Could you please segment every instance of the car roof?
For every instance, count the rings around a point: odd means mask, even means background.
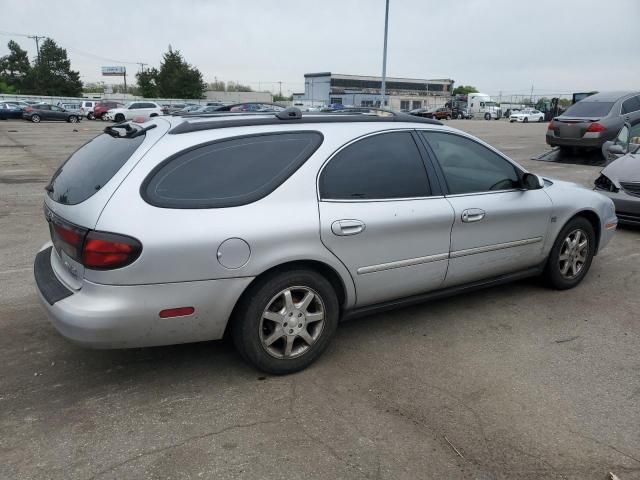
[[[260,112],[256,114],[227,112],[198,115],[191,115],[183,117],[177,116],[173,118],[170,134],[180,134],[198,131],[234,127],[270,125],[293,125],[312,124],[345,123],[408,123],[438,125],[443,124],[436,120],[413,116],[408,114],[378,109],[371,109],[375,114],[352,113],[310,112],[303,113],[297,108],[287,108],[284,112],[264,113]]]
[[[636,94],[640,94],[640,92],[628,91],[611,91],[609,92],[600,92],[585,98],[580,101],[595,102],[614,102],[624,97]]]

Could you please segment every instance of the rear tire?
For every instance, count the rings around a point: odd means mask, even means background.
[[[95,120],[95,117],[93,113],[91,112],[87,115],[87,119],[90,120]]]
[[[577,216],[570,220],[559,233],[549,255],[545,269],[544,276],[547,283],[550,287],[560,290],[570,289],[578,285],[588,273],[595,251],[595,233],[592,225],[585,217]]]
[[[446,118],[446,120],[451,120],[451,116],[449,115],[447,115]]]
[[[39,115],[37,114],[35,114],[31,116],[31,121],[34,123],[40,123],[41,119]]]
[[[260,370],[276,375],[287,374],[299,371],[307,367],[319,357],[328,345],[337,327],[339,315],[339,306],[336,294],[331,284],[326,278],[311,270],[291,270],[268,275],[258,280],[241,298],[231,319],[230,329],[235,346],[243,358]]]
[[[114,119],[116,121],[114,122],[120,123],[125,121],[125,118],[123,114],[117,114]]]
[[[528,117],[524,117],[523,122],[524,123],[528,123]]]
[[[544,117],[539,117],[538,122],[540,123],[544,122]]]
[[[489,113],[485,113],[484,118],[486,120],[491,120],[491,115]]]
[[[458,113],[457,118],[458,119],[460,120],[464,118],[464,117],[462,113]]]

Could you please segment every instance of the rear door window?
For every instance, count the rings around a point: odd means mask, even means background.
[[[613,102],[598,102],[583,100],[566,109],[568,110],[562,116],[585,117],[599,117],[606,116],[611,110],[614,104]]]
[[[624,114],[635,112],[640,110],[640,97],[636,96],[623,101],[622,106],[621,113]]]
[[[327,200],[355,200],[388,199],[425,197],[431,194],[427,173],[419,151],[410,132],[405,131],[380,134],[365,138],[348,146],[338,153],[327,165],[322,172],[319,184],[321,198]]]
[[[144,134],[132,138],[124,137],[115,137],[105,133],[87,143],[70,156],[68,160],[58,169],[46,189],[50,198],[56,202],[67,205],[74,205],[85,201],[106,185],[107,183],[126,162],[146,138]]]
[[[319,132],[303,131],[304,132],[266,134],[232,138],[195,147],[172,156],[157,167],[142,185],[141,192],[147,202],[156,206],[168,208],[218,208],[244,205],[256,201],[271,193],[288,178],[309,158],[322,142],[323,137]]]

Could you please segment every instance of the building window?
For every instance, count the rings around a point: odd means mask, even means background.
[[[410,101],[406,100],[401,100],[400,105],[400,109],[403,110],[409,110],[410,108]]]
[[[342,98],[340,97],[331,97],[330,100],[330,104],[342,104]]]
[[[412,103],[412,109],[418,109],[422,108],[422,101],[415,101],[415,99]]]
[[[361,102],[361,106],[364,107],[373,107],[374,103],[372,100],[362,100]]]

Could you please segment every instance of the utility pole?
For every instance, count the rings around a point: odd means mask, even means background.
[[[138,62],[136,63],[140,66],[140,70],[143,74],[145,70],[144,67],[149,64]]]
[[[385,17],[384,37],[383,58],[382,76],[381,89],[381,108],[385,108],[384,107],[386,88],[386,71],[387,49],[388,23],[389,4],[389,0],[386,0]]]
[[[282,98],[282,81],[277,82],[279,83],[279,97]]]
[[[533,83],[531,87],[530,104],[533,104],[533,96],[534,86]]]
[[[37,55],[38,63],[40,62],[39,43],[39,40],[42,39],[47,38],[46,36],[32,35],[27,37],[35,40],[36,44],[37,51]]]

